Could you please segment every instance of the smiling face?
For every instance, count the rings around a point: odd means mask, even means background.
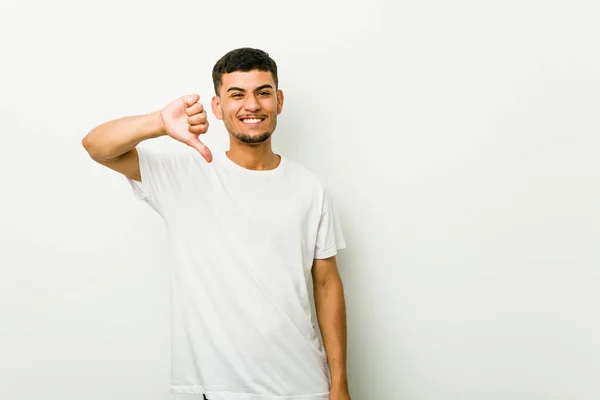
[[[239,71],[223,74],[218,96],[213,97],[211,105],[213,112],[218,119],[223,120],[226,128],[231,136],[244,143],[261,143],[267,141],[273,133],[277,124],[277,115],[281,113],[283,102],[283,92],[277,89],[271,72],[256,70],[246,71]]]

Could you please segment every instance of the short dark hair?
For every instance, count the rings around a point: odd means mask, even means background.
[[[257,70],[271,72],[277,89],[278,85],[277,68],[276,62],[263,50],[248,48],[239,48],[229,52],[216,62],[213,68],[212,75],[215,92],[216,96],[222,84],[222,75],[238,71],[247,72],[253,70]]]

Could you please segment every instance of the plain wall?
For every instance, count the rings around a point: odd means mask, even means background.
[[[197,92],[207,106],[213,93],[210,71],[218,58],[235,47],[262,47],[277,61],[285,103],[273,140],[274,149],[321,175],[334,196],[349,247],[337,256],[345,288],[348,319],[348,367],[352,400],[465,400],[600,399],[600,186],[600,95],[600,7],[596,1],[270,1],[54,2],[5,0],[0,4],[0,181],[0,398],[14,400],[162,400],[197,397],[169,394],[170,348],[168,261],[169,253],[163,222],[146,204],[135,199],[125,178],[90,160],[80,142],[90,129],[110,119],[156,111],[178,96]],[[214,149],[225,149],[229,141],[222,123],[210,114],[211,127],[203,140]],[[158,148],[184,146],[166,137],[147,143]]]

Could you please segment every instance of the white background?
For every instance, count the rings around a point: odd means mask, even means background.
[[[92,161],[80,144],[87,131],[109,119],[155,111],[176,97],[197,92],[207,106],[213,93],[210,73],[216,60],[233,48],[247,46],[265,49],[278,63],[285,103],[274,138],[274,149],[314,170],[330,185],[349,245],[338,257],[348,308],[348,366],[352,400],[469,400],[598,399],[600,395],[600,161],[599,157],[600,7],[593,1],[273,1],[252,2],[150,1],[87,2],[3,0],[0,4],[0,180],[0,398],[10,400],[160,400],[197,397],[169,394],[168,246],[162,220],[146,204],[137,201],[124,177]],[[216,150],[229,144],[223,124],[210,115],[211,128],[204,141]],[[150,144],[157,146],[182,145],[163,137]]]

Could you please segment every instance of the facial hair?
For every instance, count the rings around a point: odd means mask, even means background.
[[[250,135],[246,133],[238,132],[234,132],[234,125],[231,120],[225,119],[225,126],[230,135],[242,142],[248,144],[255,144],[262,143],[266,141],[271,137],[276,126],[276,118],[272,118],[275,125],[274,124],[272,132],[266,131],[257,135]]]
[[[240,141],[244,143],[252,144],[261,143],[269,139],[271,135],[271,133],[269,132],[265,132],[259,135],[253,136],[243,133],[234,133],[236,132],[230,134]]]

